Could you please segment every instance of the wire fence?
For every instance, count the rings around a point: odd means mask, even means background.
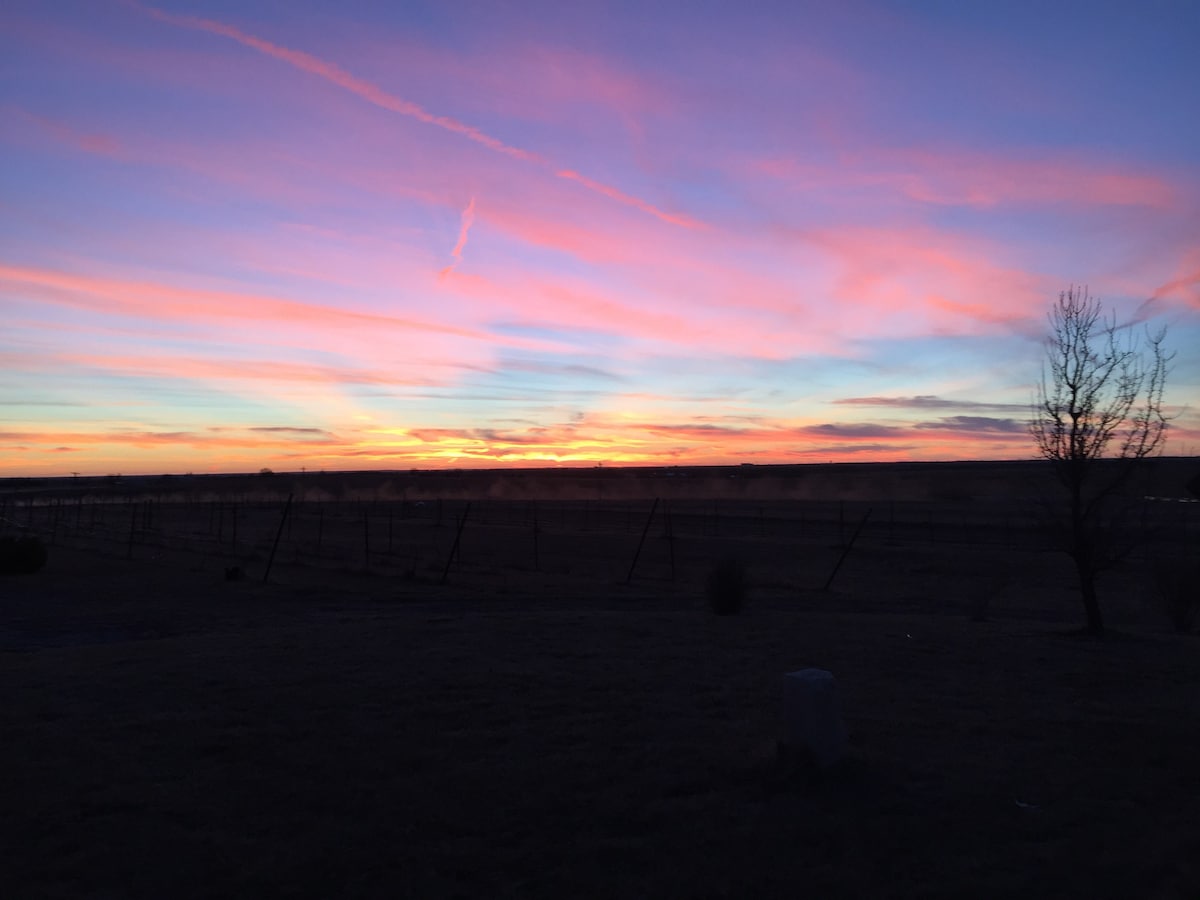
[[[534,573],[607,581],[699,579],[715,559],[734,554],[779,583],[813,578],[797,572],[796,559],[819,559],[817,569],[854,540],[859,548],[944,548],[948,554],[982,551],[1036,552],[1054,547],[1043,510],[1027,500],[856,501],[701,499],[625,500],[586,499],[556,500],[433,499],[429,500],[330,500],[261,493],[194,498],[143,493],[93,495],[70,496],[0,495],[0,534],[32,531],[48,543],[132,559],[208,560],[241,567],[249,577],[268,578],[272,567],[356,572],[421,581],[447,581],[452,575]],[[1187,555],[1200,539],[1200,504],[1146,499],[1122,518],[1121,528],[1143,554]]]

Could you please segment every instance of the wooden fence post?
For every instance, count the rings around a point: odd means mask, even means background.
[[[870,516],[872,511],[870,508],[866,513],[853,533],[850,540],[841,553],[838,560],[823,587],[822,590],[828,590],[846,557],[850,551]]]
[[[363,534],[364,556],[364,571],[369,570],[370,547],[369,542],[369,508],[364,505],[363,510]]]
[[[651,510],[644,527],[640,538],[625,582],[630,584],[647,535],[649,530],[660,499],[656,497],[653,502]]]
[[[132,501],[129,505],[130,509],[130,527],[127,548],[127,559],[132,559],[137,517],[137,507]]]
[[[469,501],[458,523],[455,539],[449,555],[446,561],[443,571],[440,583],[445,584],[452,563],[458,556],[462,533],[471,508],[471,504]]]
[[[285,525],[288,521],[293,498],[293,494],[289,494],[275,538],[263,578],[263,583],[267,583],[272,568],[279,542],[283,532]]]
[[[540,531],[537,512],[536,502],[534,501],[532,515],[533,513],[533,568],[535,572],[540,571],[539,554],[539,537]]]
[[[676,577],[675,538],[673,528],[673,518],[668,503],[664,501],[664,509],[666,532],[666,537],[668,544],[671,574],[672,582]]]

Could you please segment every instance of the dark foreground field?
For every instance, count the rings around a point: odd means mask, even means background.
[[[1100,641],[1070,633],[1080,617],[1064,561],[1009,534],[989,543],[920,542],[882,528],[855,546],[831,591],[818,589],[846,542],[817,535],[772,567],[774,531],[759,539],[724,522],[680,540],[678,573],[670,577],[659,532],[636,578],[626,578],[627,553],[605,575],[546,557],[533,567],[469,568],[482,540],[443,586],[437,565],[409,574],[287,561],[264,585],[262,555],[246,559],[250,579],[225,581],[226,558],[152,543],[107,548],[64,533],[43,573],[0,580],[0,816],[0,881],[10,897],[1121,897],[1200,897],[1200,638],[1174,634],[1152,604],[1139,563],[1131,563],[1103,582],[1113,633]],[[851,737],[850,758],[821,776],[779,761],[776,754],[782,674],[810,665],[834,671]],[[716,618],[702,608],[702,559],[740,541],[755,585],[742,615]],[[640,535],[636,525],[608,536],[628,551]]]

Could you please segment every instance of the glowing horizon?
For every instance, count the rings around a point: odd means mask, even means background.
[[[403,12],[349,2],[335,15],[316,0],[276,5],[193,0],[36,3],[16,2],[0,30],[8,71],[0,134],[0,476],[620,464],[653,465],[1032,458],[1026,425],[1051,301],[1071,284],[1086,284],[1123,321],[1169,330],[1170,455],[1200,455],[1200,122],[1186,114],[1200,67],[1186,40],[1200,25],[1196,4],[1166,2],[1150,14],[1113,2],[1085,20],[1031,1],[997,9],[879,1],[687,13],[691,6],[525,4],[501,19],[490,4],[406,4]]]

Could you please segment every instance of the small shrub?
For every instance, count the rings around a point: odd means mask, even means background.
[[[1200,564],[1175,562],[1161,565],[1155,572],[1154,582],[1159,606],[1170,622],[1175,631],[1182,634],[1191,633],[1200,620]]]
[[[0,537],[0,574],[30,574],[38,571],[46,564],[47,552],[44,544],[39,537],[31,535]]]
[[[735,615],[743,608],[747,593],[746,566],[741,560],[735,557],[727,557],[714,564],[708,575],[706,583],[706,594],[709,610],[718,615]]]

